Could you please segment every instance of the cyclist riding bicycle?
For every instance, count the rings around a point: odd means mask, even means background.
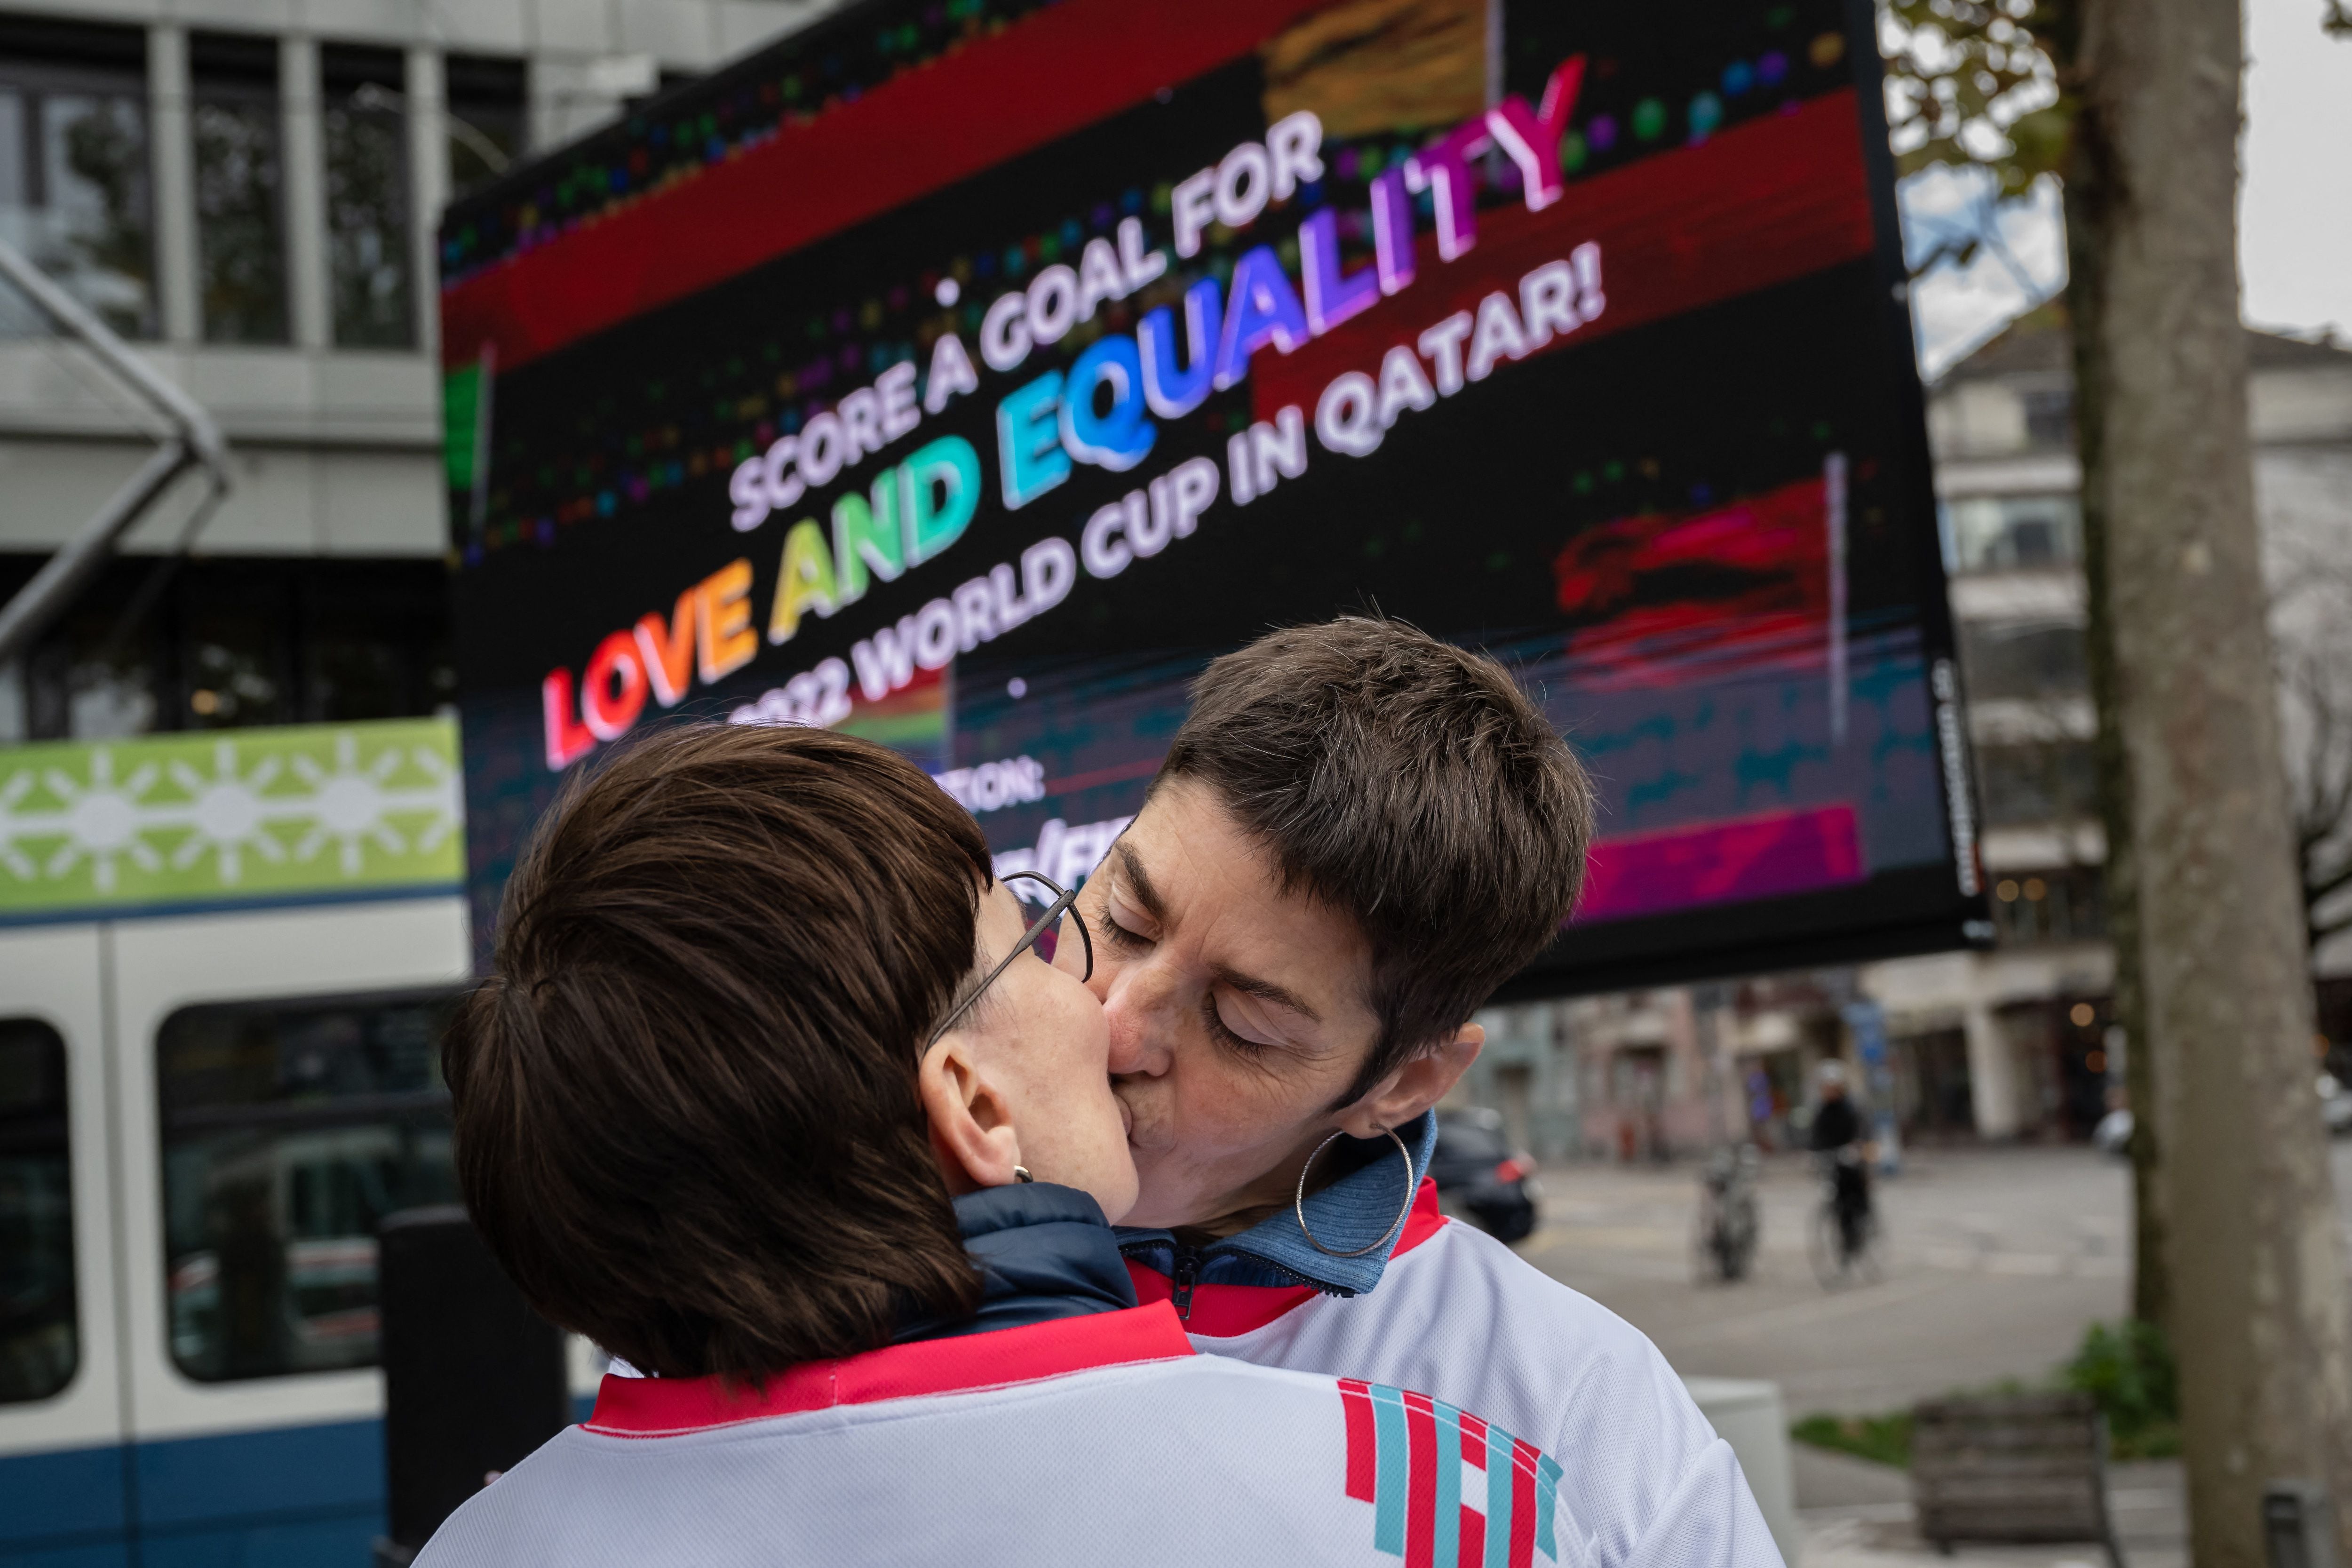
[[[1822,1064],[1816,1075],[1822,1099],[1810,1128],[1810,1148],[1832,1168],[1834,1200],[1842,1241],[1848,1255],[1858,1252],[1865,1243],[1871,1211],[1871,1195],[1862,1118],[1848,1098],[1846,1070],[1843,1063],[1832,1059]]]

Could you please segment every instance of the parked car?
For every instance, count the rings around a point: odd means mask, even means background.
[[[1510,1150],[1499,1113],[1490,1110],[1471,1109],[1440,1113],[1437,1143],[1429,1169],[1446,1212],[1465,1217],[1506,1243],[1521,1239],[1534,1231],[1540,1192],[1533,1158]]]

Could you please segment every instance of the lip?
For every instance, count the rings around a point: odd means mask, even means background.
[[[1118,1102],[1123,1125],[1130,1150],[1139,1156],[1161,1152],[1171,1141],[1166,1137],[1164,1120],[1159,1116],[1140,1117],[1137,1108],[1129,1100],[1124,1087],[1115,1081],[1113,1085],[1114,1097]]]

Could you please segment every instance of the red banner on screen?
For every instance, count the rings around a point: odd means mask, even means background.
[[[1130,0],[1070,0],[1020,20],[1003,34],[908,72],[669,188],[448,288],[442,300],[444,363],[474,363],[489,343],[501,375],[570,342],[695,292],[1064,136],[1253,50],[1271,33],[1328,0],[1188,0],[1184,5],[1135,5]]]
[[[1737,657],[1744,669],[1807,669],[1820,667],[1830,636],[1830,504],[1826,481],[1815,478],[1696,513],[1649,512],[1616,519],[1579,531],[1553,560],[1557,603],[1569,618],[1568,646],[1580,686],[1671,685],[1688,678],[1693,661]]]
[[[1375,372],[1391,345],[1413,343],[1422,331],[1498,289],[1515,298],[1521,277],[1591,241],[1602,258],[1605,307],[1599,315],[1534,352],[1548,353],[1787,281],[1871,254],[1875,240],[1853,92],[1843,89],[1719,134],[1701,145],[1654,156],[1619,171],[1570,184],[1560,200],[1538,213],[1517,205],[1479,211],[1475,248],[1450,263],[1439,259],[1432,234],[1419,239],[1415,283],[1289,354],[1261,353],[1251,365],[1255,416],[1269,420],[1286,405],[1312,413],[1326,384],[1347,370]],[[1709,367],[1694,363],[1688,374],[1704,377]]]
[[[1697,906],[1745,901],[1816,891],[1864,880],[1866,874],[1855,807],[1843,804],[1813,809],[1774,814],[1602,841],[1590,852],[1586,886],[1573,921],[1580,923],[1659,914]]]

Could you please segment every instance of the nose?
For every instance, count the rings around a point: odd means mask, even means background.
[[[1157,1077],[1166,1072],[1171,1058],[1176,1010],[1170,983],[1149,961],[1105,968],[1099,964],[1093,984],[1102,1000],[1110,1038],[1108,1069],[1114,1077],[1136,1075]]]

